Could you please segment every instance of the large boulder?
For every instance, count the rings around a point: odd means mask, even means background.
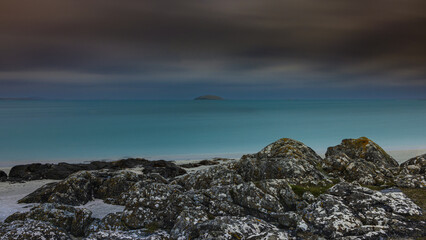
[[[50,223],[36,220],[29,219],[24,221],[19,220],[8,223],[0,223],[0,239],[5,240],[14,240],[18,239],[35,240],[45,239],[54,240],[72,240],[71,236],[63,229],[55,226]]]
[[[269,145],[256,154],[244,155],[241,159],[235,163],[234,168],[238,174],[242,176],[245,181],[257,181],[265,179],[285,179],[291,184],[298,184],[296,185],[309,184],[316,185],[328,183],[330,182],[320,168],[322,160],[313,150],[302,143],[288,138],[283,138]]]
[[[61,180],[76,172],[86,170],[95,170],[108,169],[117,170],[138,167],[143,168],[143,173],[158,173],[166,178],[172,178],[186,173],[186,171],[172,162],[162,160],[150,161],[145,159],[133,158],[129,158],[111,162],[99,161],[91,162],[87,164],[71,164],[67,163],[51,164],[42,164],[38,163],[14,166],[10,171],[9,177],[13,180],[27,180],[50,179]]]
[[[7,224],[16,221],[24,221],[30,219],[51,223],[52,225],[63,229],[75,236],[80,237],[85,236],[87,229],[89,225],[93,220],[91,216],[92,214],[89,210],[85,209],[79,209],[68,206],[52,204],[41,204],[41,205],[34,207],[28,212],[23,213],[19,212],[13,214],[4,220]]]
[[[385,152],[381,147],[371,140],[365,137],[361,137],[357,139],[346,139],[342,140],[341,144],[333,147],[329,147],[326,153],[326,157],[337,155],[343,153],[351,159],[363,159],[374,164],[375,166],[383,168],[395,168],[399,166],[398,162]]]
[[[0,170],[0,182],[6,181],[7,179],[7,175],[4,171]]]
[[[322,163],[322,167],[331,177],[342,178],[349,182],[356,181],[361,184],[368,185],[393,185],[393,179],[398,169],[398,163],[390,156],[378,145],[366,137],[362,137],[357,139],[344,139],[341,144],[327,149],[326,157]]]

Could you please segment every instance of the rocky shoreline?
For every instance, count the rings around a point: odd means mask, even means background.
[[[19,203],[31,203],[35,206],[27,212],[18,212],[11,215],[0,225],[0,239],[246,239],[416,239],[426,237],[426,222],[424,217],[426,154],[408,160],[400,165],[378,145],[369,139],[364,137],[356,139],[344,139],[340,145],[328,148],[324,159],[303,143],[287,138],[281,139],[267,146],[258,153],[245,155],[238,160],[217,159],[182,165],[166,161],[150,161],[143,159],[125,159],[113,162],[93,162],[89,164],[32,164],[16,166],[10,170],[9,176],[0,172],[0,180],[16,182],[43,179],[62,180],[47,184],[21,199]],[[94,218],[88,209],[78,207],[96,199],[101,199],[106,203],[124,206],[124,211],[111,213],[102,218]]]

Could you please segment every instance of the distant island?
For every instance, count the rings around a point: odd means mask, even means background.
[[[194,99],[195,100],[225,100],[222,97],[213,95],[202,95],[204,96],[200,96]]]

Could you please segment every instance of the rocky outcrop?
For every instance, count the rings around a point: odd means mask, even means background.
[[[56,227],[51,224],[47,222],[39,221],[29,219],[24,221],[15,221],[8,223],[0,223],[0,239],[5,240],[27,239],[30,240],[50,239],[55,240],[72,240],[71,236],[64,230],[60,228]]]
[[[368,185],[393,185],[393,179],[398,170],[398,163],[379,146],[371,140],[365,137],[363,137],[356,139],[344,139],[341,144],[327,149],[326,156],[322,164],[322,168],[332,177],[345,179],[347,181],[356,181],[361,184]]]
[[[255,154],[245,155],[238,161],[224,163],[183,175],[167,174],[161,170],[163,165],[151,165],[152,169],[145,171],[148,167],[137,171],[104,169],[73,173],[62,181],[45,185],[20,201],[27,203],[43,203],[24,213],[14,213],[0,227],[0,232],[4,235],[7,229],[21,228],[23,222],[31,221],[27,229],[35,225],[50,231],[63,231],[65,237],[79,236],[88,239],[357,239],[418,238],[426,235],[423,210],[396,188],[381,192],[362,187],[359,183],[371,185],[386,184],[391,177],[424,176],[424,156],[409,160],[399,168],[395,166],[382,149],[370,140],[344,140],[341,145],[331,148],[324,160],[303,143],[290,139],[280,139]],[[96,198],[102,199],[106,202],[125,206],[123,211],[111,213],[100,219],[93,219],[89,211],[69,206],[84,204]],[[25,229],[10,236],[22,238]]]
[[[330,182],[325,174],[321,171],[320,167],[322,160],[313,150],[302,143],[288,138],[283,138],[269,145],[256,154],[244,155],[241,160],[235,163],[234,168],[243,178],[246,181],[257,181],[265,179],[285,179],[291,184],[311,184],[316,185],[325,184]]]
[[[156,173],[146,174],[138,174],[130,171],[122,170],[118,171],[104,170],[98,171],[83,171],[73,174],[61,182],[48,184],[44,186],[20,200],[18,201],[21,203],[53,203],[73,205],[82,205],[96,198],[105,200],[106,202],[113,203],[117,203],[123,192],[127,192],[132,186],[140,181],[149,182],[153,182],[157,181],[168,182],[163,177]]]
[[[174,177],[185,174],[185,170],[168,161],[161,160],[151,161],[144,159],[139,159],[129,158],[110,162],[100,161],[96,161],[86,164],[71,164],[67,163],[51,164],[42,164],[38,163],[25,165],[18,165],[13,167],[10,171],[9,178],[12,180],[27,180],[52,179],[61,180],[76,172],[86,170],[92,170],[111,169],[115,170],[139,167],[143,168],[143,173],[158,173],[164,177],[168,178],[170,177]]]
[[[7,179],[7,175],[4,171],[0,170],[0,182],[6,181]]]
[[[10,223],[16,221],[24,221],[30,219],[51,223],[52,225],[63,229],[75,236],[81,237],[86,235],[88,226],[93,220],[91,216],[92,214],[91,212],[85,209],[79,209],[68,206],[52,204],[42,204],[33,208],[28,212],[22,213],[18,212],[13,214],[6,219],[5,220],[6,223]]]
[[[422,215],[422,210],[401,192],[397,192],[383,193],[364,188],[356,184],[340,183],[329,189],[327,193],[320,196],[317,201],[313,203],[303,210],[303,218],[308,226],[308,230],[328,238],[351,237],[357,236],[361,238],[371,236],[367,239],[383,237],[414,237],[425,236],[426,232],[424,225],[425,221],[412,221],[410,217]]]
[[[395,180],[397,186],[401,187],[412,188],[426,188],[426,154],[425,154],[412,158],[401,164],[399,173]]]

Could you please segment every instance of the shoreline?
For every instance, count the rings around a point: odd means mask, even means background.
[[[239,159],[242,155],[251,153],[232,153],[212,154],[208,153],[208,154],[177,155],[169,155],[146,157],[128,157],[130,156],[116,158],[88,160],[80,161],[64,161],[60,160],[56,161],[43,161],[21,162],[17,162],[13,165],[8,164],[2,165],[0,164],[0,170],[6,172],[9,176],[9,171],[13,166],[37,163],[48,164],[46,163],[57,164],[63,162],[74,164],[83,163],[88,163],[94,161],[115,161],[120,159],[131,158],[143,158],[149,160],[164,160],[174,162],[178,165],[187,163],[191,163],[198,162],[202,160],[211,160],[215,158]],[[419,148],[417,149],[406,149],[390,150],[386,151],[390,155],[400,164],[412,158],[426,153],[426,148]],[[324,158],[325,156],[325,151],[316,151],[318,155]]]

